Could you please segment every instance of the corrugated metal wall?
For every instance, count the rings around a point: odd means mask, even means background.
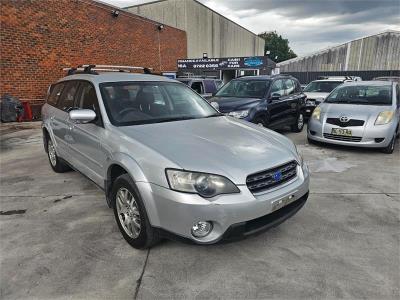
[[[208,57],[255,56],[260,56],[264,55],[264,40],[237,24],[215,12],[198,2],[193,0],[165,0],[127,8],[127,10],[134,13],[183,30],[187,31],[187,46],[188,58],[198,58],[202,57],[204,52],[208,53]]]
[[[301,84],[307,84],[312,81],[317,79],[321,76],[357,76],[362,78],[362,80],[371,80],[376,77],[391,76],[396,76],[400,77],[400,70],[376,70],[372,71],[336,71],[304,72],[285,72],[285,74],[289,74],[295,77],[299,80]]]
[[[294,72],[308,72],[313,71],[317,72],[324,71],[361,71],[384,70],[400,70],[400,32],[394,31],[389,31],[383,33],[352,41],[348,43],[341,45],[307,56],[293,59],[288,61],[282,62],[277,65],[280,69],[281,73]]]

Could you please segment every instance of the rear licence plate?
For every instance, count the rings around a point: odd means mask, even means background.
[[[332,132],[331,133],[335,135],[346,136],[350,136],[351,138],[352,134],[352,131],[348,129],[334,128],[332,128]]]

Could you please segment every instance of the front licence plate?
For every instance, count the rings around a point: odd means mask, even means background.
[[[352,131],[348,129],[334,128],[332,128],[332,132],[331,133],[335,135],[346,136],[350,136],[351,138],[352,134]]]
[[[294,194],[290,196],[286,197],[282,199],[279,199],[273,202],[272,205],[272,212],[277,210],[289,204],[295,200]]]

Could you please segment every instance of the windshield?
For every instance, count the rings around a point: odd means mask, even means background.
[[[223,97],[240,97],[259,98],[263,98],[270,83],[270,80],[232,80],[221,88],[216,94],[216,96]]]
[[[107,113],[112,124],[118,126],[124,126],[174,121],[201,118],[216,116],[220,115],[209,103],[183,84],[167,82],[115,82],[100,84],[100,89]]]
[[[304,88],[303,92],[320,92],[329,93],[338,86],[342,84],[344,82],[336,81],[316,81],[312,82]]]
[[[360,86],[353,85],[350,86],[343,86],[336,89],[326,98],[325,103],[338,103],[355,104],[378,105],[392,105],[391,85],[368,85],[358,85]]]

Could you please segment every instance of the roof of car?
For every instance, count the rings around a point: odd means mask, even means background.
[[[346,80],[342,79],[320,79],[312,81],[313,82],[343,82]]]
[[[377,86],[391,85],[394,84],[393,82],[389,81],[383,81],[376,80],[372,81],[353,81],[345,82],[344,85],[349,85],[362,86],[366,86],[370,85]]]
[[[105,72],[103,73],[99,73],[98,75],[94,74],[80,74],[70,75],[62,78],[58,81],[77,80],[88,80],[94,83],[114,82],[133,81],[151,81],[174,82],[178,82],[178,81],[170,79],[166,77],[157,75],[147,74],[134,73],[114,72]]]
[[[289,75],[282,74],[279,74],[275,75],[267,75],[249,76],[245,76],[236,78],[235,80],[272,80],[278,78],[294,78],[293,76]]]

